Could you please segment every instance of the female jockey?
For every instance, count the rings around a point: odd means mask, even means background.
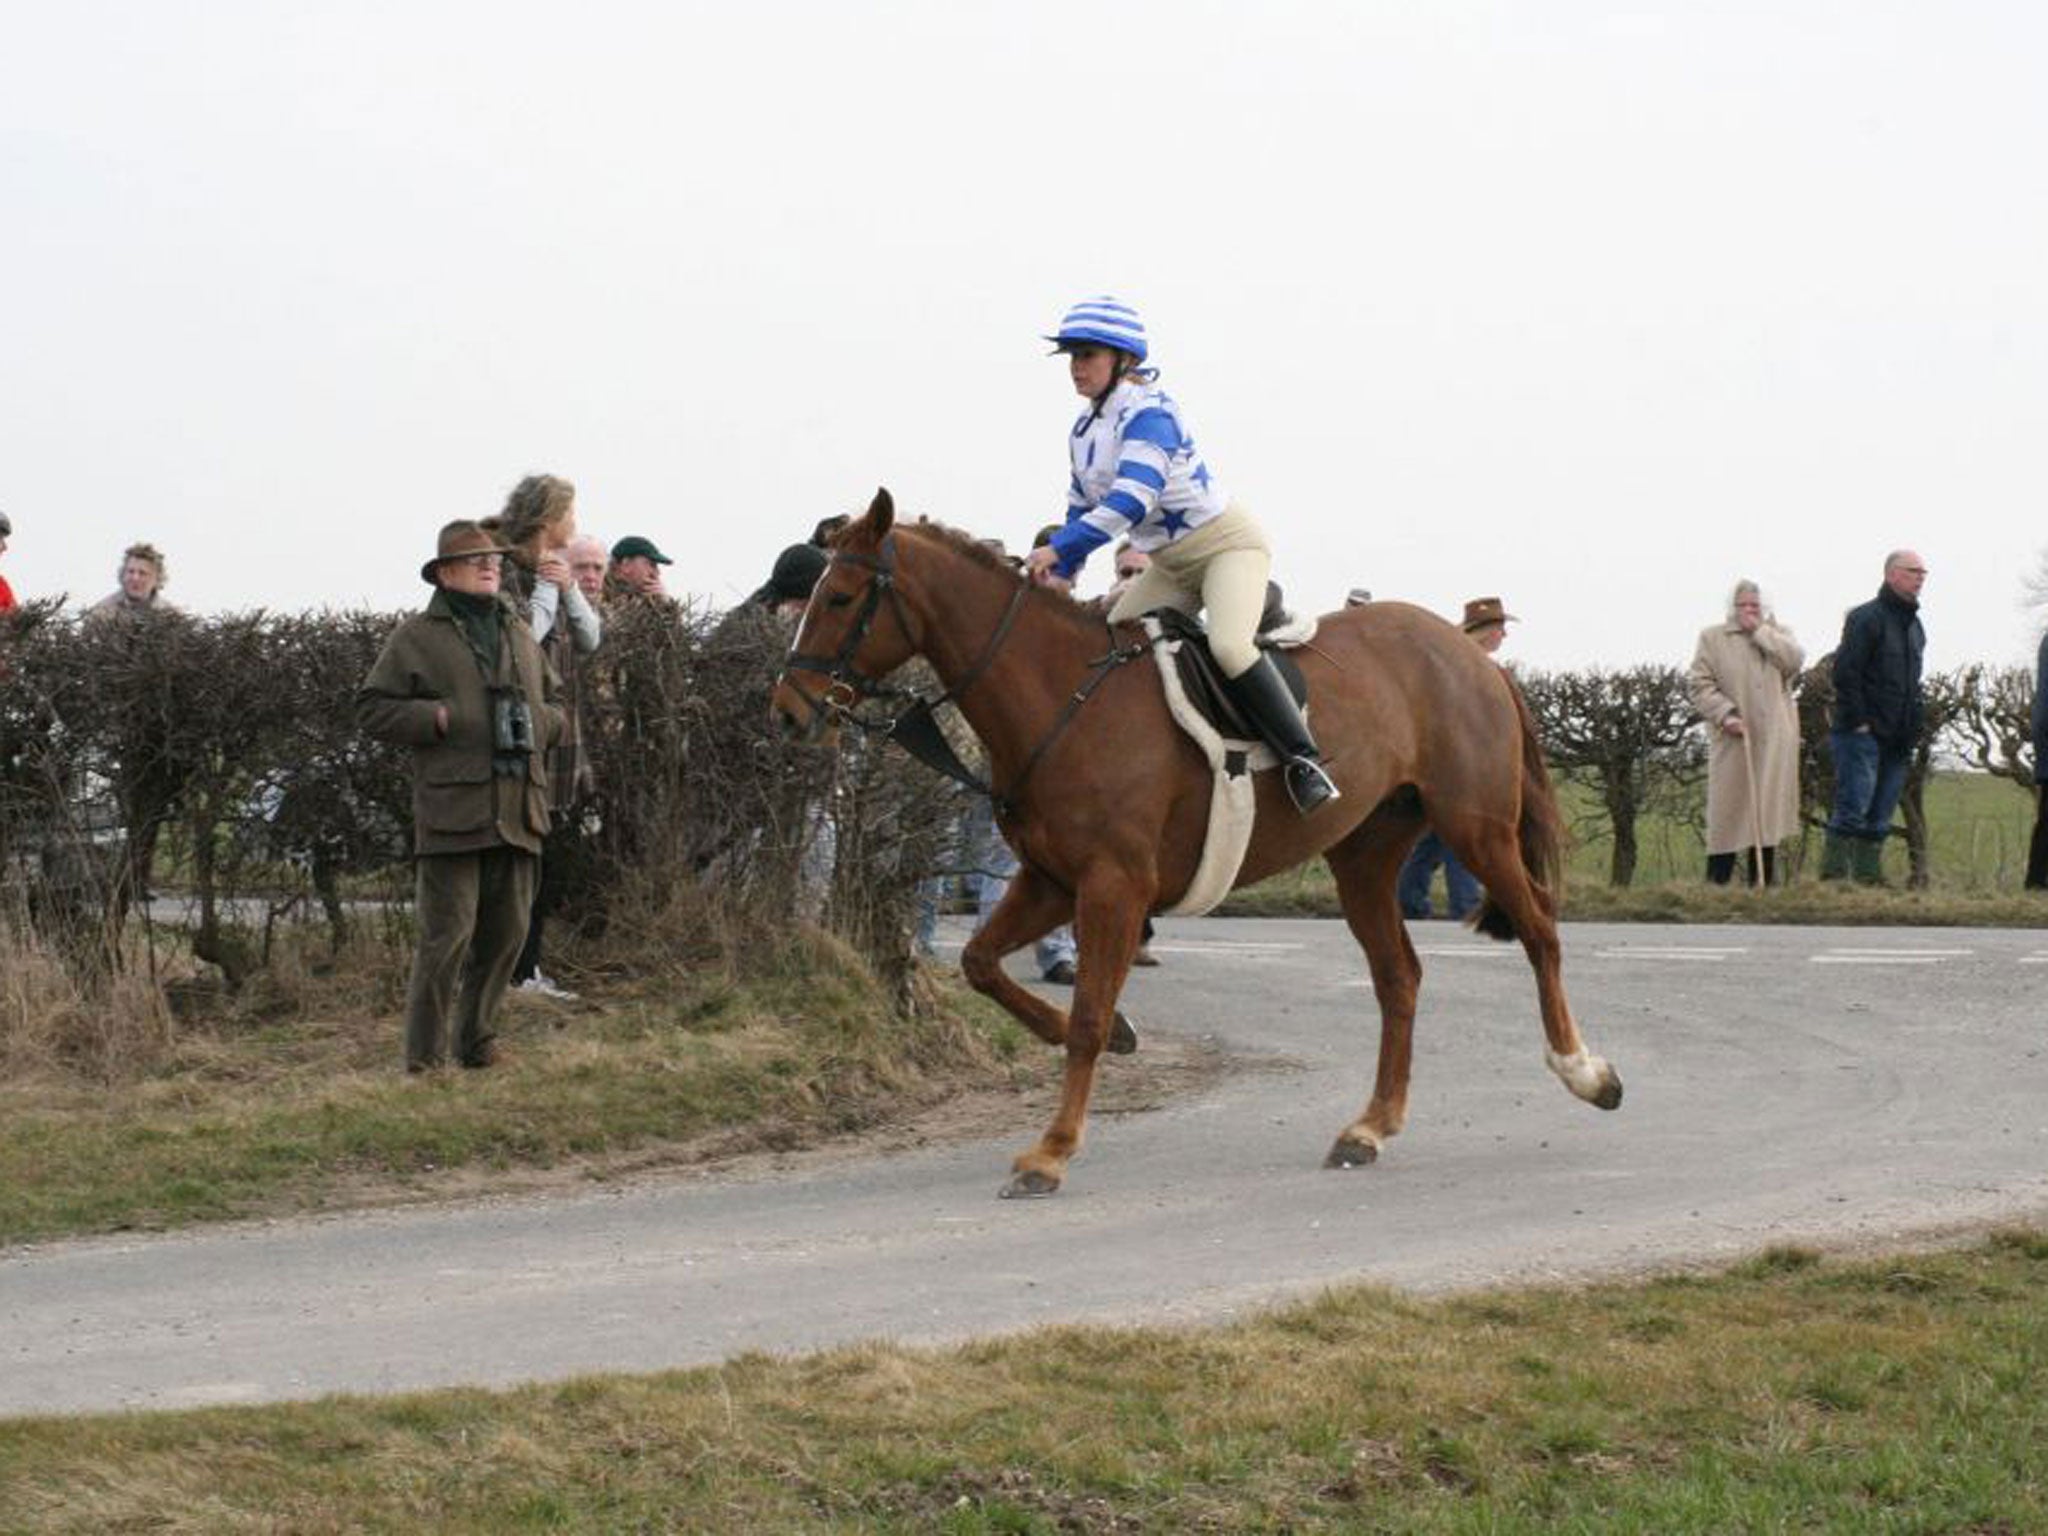
[[[1229,498],[1201,458],[1176,402],[1155,386],[1156,371],[1142,367],[1149,353],[1143,323],[1135,309],[1106,296],[1083,300],[1069,310],[1051,341],[1068,359],[1075,391],[1090,402],[1071,433],[1072,473],[1065,526],[1025,561],[1033,580],[1072,579],[1093,549],[1127,535],[1132,548],[1149,554],[1150,564],[1117,598],[1107,617],[1116,624],[1162,607],[1207,611],[1209,644],[1233,701],[1284,762],[1287,791],[1302,814],[1339,795],[1322,766],[1316,743],[1277,668],[1255,644],[1272,559],[1261,524]]]

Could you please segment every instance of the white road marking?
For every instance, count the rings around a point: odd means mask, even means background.
[[[1522,952],[1519,947],[1494,944],[1483,945],[1476,944],[1467,946],[1417,946],[1416,955],[1426,957],[1462,957],[1499,958],[1511,956],[1520,956]]]
[[[1809,956],[1810,963],[1826,964],[1913,965],[1934,965],[1950,959],[1970,956],[1975,952],[1968,948],[1914,949],[1880,949],[1849,948],[1828,950]]]
[[[1306,947],[1302,943],[1273,941],[1217,941],[1171,943],[1155,941],[1148,947],[1156,954],[1233,954],[1246,955],[1298,951]]]
[[[1299,951],[1307,946],[1298,942],[1266,941],[1215,941],[1174,943],[1155,941],[1148,947],[1156,954],[1191,955],[1220,955],[1255,958],[1265,955]],[[934,949],[958,950],[964,947],[965,939],[941,936],[934,940]]]
[[[1968,956],[1975,953],[1974,949],[1965,947],[1933,948],[1903,948],[1892,946],[1867,948],[1865,947],[1830,947],[1821,953],[1845,956],[1903,956],[1923,958],[1944,958]]]
[[[1596,957],[1607,959],[1638,959],[1662,961],[1669,960],[1685,961],[1702,960],[1718,962],[1748,952],[1747,946],[1630,946],[1595,950]]]
[[[2048,964],[2048,952],[2019,957],[2019,964]]]

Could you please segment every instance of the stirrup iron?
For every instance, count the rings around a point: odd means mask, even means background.
[[[1319,761],[1302,757],[1289,760],[1283,770],[1284,783],[1298,813],[1306,814],[1327,803],[1341,798],[1341,793]]]

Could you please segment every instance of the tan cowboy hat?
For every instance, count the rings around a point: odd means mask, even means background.
[[[1519,622],[1518,617],[1505,612],[1502,600],[1497,595],[1471,599],[1465,604],[1461,627],[1468,634],[1480,629],[1495,625],[1505,626],[1510,621]]]
[[[438,586],[438,568],[443,562],[462,559],[473,555],[489,553],[502,555],[511,552],[508,546],[499,543],[474,520],[455,520],[444,525],[439,533],[437,555],[421,566],[421,578],[430,585]]]

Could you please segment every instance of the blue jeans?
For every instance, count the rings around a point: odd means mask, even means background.
[[[1834,730],[1829,738],[1836,774],[1835,806],[1826,828],[1839,836],[1881,840],[1888,834],[1895,809],[1902,794],[1910,758],[1910,745],[1882,743],[1871,732]]]
[[[1450,916],[1460,921],[1480,904],[1481,892],[1478,882],[1432,829],[1424,833],[1403,865],[1397,880],[1397,898],[1404,918],[1429,918],[1432,914],[1431,885],[1436,867],[1443,865]]]

